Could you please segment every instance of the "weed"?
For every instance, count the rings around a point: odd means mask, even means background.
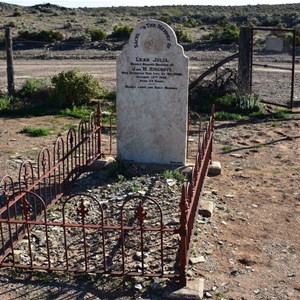
[[[270,116],[274,119],[282,119],[287,118],[287,117],[290,112],[288,109],[278,108],[280,109],[276,109],[276,111]]]
[[[14,278],[19,278],[24,274],[25,270],[21,268],[12,267],[9,271],[10,271],[10,276]]]
[[[47,273],[39,271],[32,271],[32,277],[36,278],[37,280],[42,282],[47,283],[51,280],[51,275]]]
[[[265,147],[265,145],[260,143],[256,145],[255,148],[261,148]]]
[[[246,117],[239,114],[226,112],[222,111],[220,111],[215,113],[215,120],[221,121],[226,120],[238,121],[245,120],[246,118]]]
[[[1,96],[0,97],[0,111],[7,110],[10,106],[12,98],[13,97],[11,97],[8,95],[3,95]]]
[[[142,184],[138,182],[134,182],[134,183],[131,190],[133,191],[131,192],[137,192],[141,190],[142,188]]]
[[[257,111],[259,112],[254,112],[249,115],[249,116],[253,118],[262,119],[267,118],[267,115],[262,111]]]
[[[46,136],[50,134],[51,130],[47,128],[41,128],[29,126],[25,126],[19,133],[21,133],[26,134],[33,137],[37,137]]]
[[[116,178],[116,181],[119,182],[124,182],[125,181],[125,177],[122,175],[118,174]]]
[[[237,113],[245,115],[248,115],[255,112],[262,112],[263,108],[262,104],[257,96],[253,94],[249,94],[241,95],[235,93],[231,93],[215,99],[213,101],[218,109],[219,109],[226,112]]]
[[[72,108],[66,108],[59,111],[59,116],[67,116],[80,119],[83,120],[88,120],[91,112],[93,111],[92,109],[87,107],[88,106],[81,106],[79,107],[74,105]]]
[[[223,151],[228,151],[232,150],[232,146],[230,145],[224,145],[222,148]]]
[[[247,114],[254,112],[261,112],[263,109],[263,104],[262,104],[257,96],[253,94],[248,94],[244,95],[237,95],[236,99],[235,100],[235,104],[237,111]]]
[[[167,179],[176,179],[178,181],[183,182],[181,181],[186,181],[187,179],[187,175],[177,170],[165,170],[163,173],[164,178]]]
[[[276,122],[272,122],[271,125],[271,127],[276,127],[280,126],[280,123]]]
[[[200,228],[196,228],[195,232],[195,236],[199,236],[201,233],[201,229]]]

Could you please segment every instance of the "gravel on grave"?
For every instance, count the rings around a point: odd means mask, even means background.
[[[146,200],[143,203],[143,208],[146,215],[144,222],[145,227],[152,228],[157,228],[161,227],[159,207],[162,209],[163,221],[162,227],[175,229],[179,227],[180,210],[179,205],[183,181],[172,178],[166,178],[163,172],[149,172],[145,169],[139,169],[140,175],[127,180],[115,181],[104,171],[85,172],[73,185],[64,198],[57,202],[47,213],[47,222],[62,222],[62,204],[69,195],[83,193],[94,196],[101,204],[103,215],[98,203],[85,198],[84,203],[88,211],[86,218],[86,224],[101,224],[103,219],[103,224],[109,226],[120,226],[120,210],[127,196],[148,196],[157,203]],[[180,236],[172,230],[163,232],[163,250],[160,243],[161,231],[144,231],[144,243],[143,250],[145,259],[142,259],[141,234],[139,230],[125,232],[125,271],[132,272],[142,272],[142,260],[145,272],[160,273],[162,266],[160,261],[162,250],[164,263],[163,269],[165,274],[172,274],[179,269],[177,259],[179,247]],[[91,272],[102,270],[104,263],[104,255],[106,267],[109,271],[122,271],[122,245],[120,241],[120,230],[106,229],[103,233],[98,229],[86,229],[86,237],[88,268]],[[66,243],[68,250],[68,264],[69,268],[84,270],[85,266],[82,228],[66,228],[67,243],[64,239],[64,230],[62,226],[48,226],[49,255],[52,268],[66,268],[66,256],[64,248]],[[34,265],[47,267],[47,245],[44,225],[37,225],[31,231],[31,247]],[[139,199],[135,197],[124,206],[123,215],[124,225],[140,228],[135,214],[138,207]],[[65,206],[65,221],[72,223],[81,223],[77,210],[79,206],[79,197],[74,197]],[[16,246],[17,261],[23,264],[30,264],[30,257],[28,249],[28,240],[24,240]],[[105,247],[105,255],[102,251]]]

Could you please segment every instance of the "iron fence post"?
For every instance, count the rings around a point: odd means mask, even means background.
[[[100,157],[101,157],[101,114],[100,103],[98,100],[97,111],[97,156]]]
[[[181,213],[180,218],[180,226],[178,230],[178,232],[180,236],[180,248],[179,252],[180,260],[180,270],[179,281],[180,285],[185,286],[187,285],[187,252],[188,254],[187,247],[187,216],[189,208],[188,206],[186,186],[184,185],[183,184],[182,189],[180,205],[179,204]]]

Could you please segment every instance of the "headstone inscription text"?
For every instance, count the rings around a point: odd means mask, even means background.
[[[124,48],[117,62],[117,116],[118,136],[117,141],[118,155],[125,159],[141,162],[158,163],[172,163],[185,164],[186,156],[187,105],[188,85],[188,58],[184,55],[182,47],[178,44],[173,30],[166,24],[161,21],[149,20],[138,25],[131,35],[129,42]]]

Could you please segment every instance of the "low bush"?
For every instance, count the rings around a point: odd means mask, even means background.
[[[53,94],[53,99],[56,103],[56,104],[64,107],[81,106],[79,105],[89,104],[92,99],[100,96],[103,89],[100,84],[91,74],[83,73],[76,69],[75,69],[64,72],[62,72],[52,78],[51,81],[54,87]]]
[[[98,19],[97,22],[99,24],[103,24],[108,23],[108,18],[106,17],[102,17]]]
[[[221,24],[213,27],[211,33],[203,35],[201,40],[208,41],[212,41],[220,43],[229,44],[233,43],[234,42],[238,43],[239,34],[239,30],[238,26],[234,23],[230,22],[222,22]]]
[[[126,40],[130,38],[130,35],[133,30],[133,27],[127,25],[123,26],[115,25],[113,28],[113,33],[112,31],[111,37],[117,39],[122,40]]]
[[[248,115],[252,113],[262,111],[263,107],[263,104],[262,104],[257,96],[253,94],[249,94],[241,95],[235,93],[231,93],[223,96],[219,98],[215,98],[212,102],[216,105],[216,109],[218,110],[227,112],[232,113],[236,113],[246,115]]]
[[[5,94],[1,95],[0,93],[0,111],[4,111],[8,109],[9,109],[10,106],[12,101],[12,97],[8,96],[10,95]]]
[[[49,102],[52,89],[50,83],[45,79],[27,79],[19,91],[16,92],[17,97],[22,101],[32,106],[41,105],[48,105]]]
[[[19,38],[20,38],[33,41],[47,42],[51,43],[63,40],[63,35],[62,33],[58,31],[48,30],[42,30],[39,32],[30,32],[27,30],[23,31],[19,31],[18,36],[19,34]]]
[[[190,43],[192,42],[192,38],[190,34],[190,33],[187,32],[181,28],[180,28],[176,30],[175,31],[175,32],[177,39],[179,43]]]
[[[18,17],[22,16],[22,15],[21,11],[17,8],[15,8],[13,15],[13,17]]]
[[[92,29],[90,28],[85,31],[89,34],[90,34],[91,40],[92,42],[96,41],[100,41],[106,38],[107,35],[106,32],[101,29]]]

